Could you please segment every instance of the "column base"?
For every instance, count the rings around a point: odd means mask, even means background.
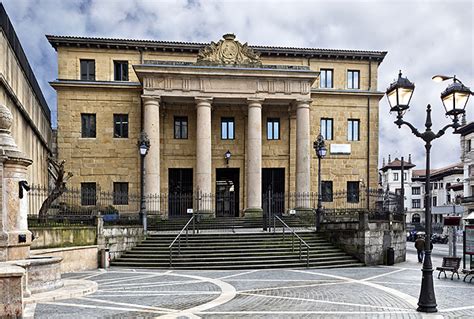
[[[244,210],[244,216],[247,217],[263,217],[263,209],[259,208],[248,208]]]

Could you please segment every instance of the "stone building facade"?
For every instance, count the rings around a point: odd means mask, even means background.
[[[33,160],[33,164],[28,169],[27,179],[30,184],[48,185],[48,157],[51,153],[51,116],[49,108],[45,100],[14,29],[2,4],[0,2],[0,104],[7,106],[13,116],[12,135],[21,151],[29,158]]]
[[[442,168],[432,169],[430,177],[431,185],[431,194],[432,224],[435,232],[441,233],[446,229],[443,229],[443,221],[444,217],[452,215],[463,215],[464,209],[460,204],[463,191],[463,170],[462,163],[456,163]],[[425,189],[426,169],[413,169],[417,166],[411,161],[411,154],[408,161],[404,161],[403,181],[404,197],[404,207],[406,214],[406,223],[408,229],[423,229],[425,222],[425,202],[426,194]],[[402,163],[401,159],[396,158],[392,161],[389,155],[387,164],[384,159],[381,171],[381,182],[383,189],[400,194],[402,187]]]
[[[99,186],[104,190],[138,193],[140,189],[140,159],[137,142],[143,130],[150,140],[150,148],[144,159],[144,194],[169,194],[198,191],[204,194],[232,193],[235,199],[233,216],[262,212],[263,192],[308,194],[317,191],[317,157],[311,145],[321,131],[325,135],[328,153],[322,162],[322,179],[325,193],[342,190],[361,191],[363,187],[377,188],[378,130],[378,103],[383,94],[377,90],[377,71],[387,52],[251,46],[240,43],[233,34],[226,34],[220,41],[209,44],[56,36],[46,36],[58,55],[58,79],[51,82],[58,95],[58,156],[67,161],[67,169],[73,172],[72,185],[83,188]],[[309,200],[298,203],[300,209],[310,208]],[[231,156],[225,160],[227,150]]]

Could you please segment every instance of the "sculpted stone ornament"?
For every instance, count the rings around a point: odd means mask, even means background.
[[[248,47],[247,43],[243,44],[235,40],[235,34],[226,34],[222,37],[225,38],[217,43],[213,42],[208,46],[199,51],[196,65],[224,65],[261,66],[262,64],[258,53],[254,52],[251,48]]]

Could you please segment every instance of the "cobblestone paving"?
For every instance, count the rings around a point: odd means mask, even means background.
[[[113,268],[108,271],[99,270],[88,272],[68,274],[64,277],[97,281],[99,287],[97,292],[80,298],[61,300],[37,304],[34,318],[305,318],[474,318],[474,283],[465,283],[461,280],[434,279],[435,289],[439,312],[433,316],[416,312],[421,280],[421,265],[416,262],[416,253],[408,242],[407,262],[390,267],[371,267],[336,269],[288,269],[280,270],[214,271],[146,270]],[[433,266],[441,264],[441,253],[433,256]]]

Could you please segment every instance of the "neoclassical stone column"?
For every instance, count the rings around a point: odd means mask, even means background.
[[[296,100],[296,172],[296,186],[297,200],[296,204],[297,208],[306,209],[310,209],[310,202],[309,198],[310,188],[310,161],[311,157],[310,140],[310,109],[311,99],[302,99],[300,100]]]
[[[247,100],[248,104],[247,142],[247,207],[245,211],[245,216],[262,216],[263,211],[262,208],[262,114],[261,110],[264,99],[260,98],[250,98]]]
[[[212,161],[211,138],[211,106],[212,98],[195,98],[197,113],[196,144],[196,189],[204,194],[210,194],[212,191],[211,175],[212,177]]]
[[[160,120],[159,107],[160,99],[159,97],[145,96],[141,96],[144,104],[143,111],[144,109],[144,131],[147,135],[150,141],[150,147],[147,154],[144,159],[144,168],[145,172],[144,181],[145,181],[144,188],[145,195],[153,195],[160,194]]]

